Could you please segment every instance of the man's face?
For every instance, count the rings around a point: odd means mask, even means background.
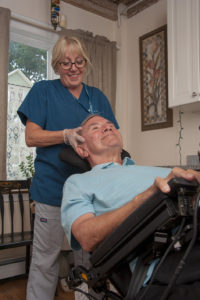
[[[101,154],[105,151],[110,150],[115,148],[121,150],[123,146],[122,138],[120,133],[115,127],[113,123],[102,117],[98,116],[94,116],[85,123],[82,127],[82,135],[85,139],[85,141],[84,145],[83,145],[90,155],[91,154]]]

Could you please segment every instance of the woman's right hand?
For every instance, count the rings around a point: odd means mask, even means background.
[[[63,133],[65,145],[66,144],[68,143],[75,149],[78,144],[78,143],[82,143],[86,140],[80,135],[80,132],[82,128],[83,127],[76,127],[78,128],[70,129],[64,129]]]
[[[83,137],[80,134],[82,127],[78,127],[73,129],[66,129],[57,131],[53,131],[45,130],[40,126],[35,123],[34,123],[29,120],[27,120],[26,125],[26,143],[28,147],[45,147],[63,143],[63,139],[66,144],[70,144],[74,149],[77,145],[77,144],[85,141]]]

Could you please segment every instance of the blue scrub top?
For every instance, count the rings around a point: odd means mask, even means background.
[[[78,100],[71,94],[67,88],[62,85],[60,79],[53,80],[41,81],[35,84],[29,92],[17,112],[23,124],[26,125],[27,119],[43,128],[44,130],[57,131],[69,128],[77,128],[87,116],[92,113],[96,113],[106,118],[115,124],[116,128],[120,128],[119,127],[113,113],[109,102],[105,95],[97,88],[88,86],[84,84],[81,94]],[[31,199],[46,204],[57,206],[61,206],[63,184],[68,177],[73,174],[78,172],[78,170],[66,163],[60,161],[59,154],[62,149],[67,146],[64,143],[47,147],[36,147],[35,172],[31,187]]]

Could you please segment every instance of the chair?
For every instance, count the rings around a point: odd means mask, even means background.
[[[193,198],[197,194],[198,182],[192,182],[191,186],[187,186],[188,182],[181,181],[179,188],[182,189],[182,185],[186,184],[184,194],[183,200],[186,204],[186,214],[182,215],[181,211],[183,207],[178,202],[177,194],[173,196],[158,192],[139,207],[120,225],[103,241],[91,255],[90,260],[92,267],[88,270],[81,266],[79,266],[72,271],[68,279],[68,283],[71,289],[82,282],[86,282],[88,286],[97,292],[105,292],[106,299],[129,300],[133,300],[142,286],[148,267],[147,263],[156,258],[162,258],[173,243],[171,236],[171,232],[178,226],[185,222],[178,240],[181,245],[180,255],[176,257],[174,265],[174,271],[179,275],[176,268],[183,254],[185,254],[188,245],[192,239],[193,231],[193,217],[190,210],[191,202]],[[117,290],[119,294],[112,293],[108,290],[106,284],[108,278],[111,281]],[[138,257],[142,258],[137,262],[134,273],[131,273],[129,263]],[[180,284],[185,281],[185,277],[191,272],[187,268],[178,278]],[[200,270],[195,270],[196,280],[199,280]],[[190,191],[192,196],[187,204],[188,190]],[[191,256],[196,252],[191,252]],[[183,264],[185,268],[185,260]],[[191,247],[190,251],[194,250]],[[186,266],[190,265],[190,262]]]
[[[171,193],[167,195],[159,192],[150,198],[139,207],[99,245],[95,251],[91,255],[90,260],[92,267],[87,270],[83,266],[79,266],[72,270],[68,278],[68,284],[71,289],[75,289],[80,283],[85,282],[96,292],[104,292],[106,299],[129,300],[133,300],[142,286],[147,268],[146,262],[150,261],[155,258],[161,258],[171,245],[171,232],[179,225],[183,224],[183,219],[185,223],[181,235],[181,243],[189,243],[193,230],[193,217],[194,211],[191,209],[194,195],[197,195],[197,191],[199,184],[195,181],[190,183],[181,179],[176,179],[169,182],[171,189]],[[73,165],[76,165],[77,159],[79,168],[82,163],[80,158],[73,154],[71,149],[69,157],[66,150],[65,150],[65,159],[73,160]],[[134,273],[130,271],[129,263],[138,256],[142,256],[142,260],[138,260]],[[108,278],[113,284],[119,293],[112,293],[107,288],[107,282]],[[183,277],[180,276],[180,282]]]
[[[30,249],[33,239],[33,231],[34,213],[33,213],[30,205],[31,203],[29,195],[30,180],[10,180],[8,181],[0,181],[0,219],[1,225],[0,244],[0,250],[18,247],[26,247],[25,268],[25,273],[21,276],[27,275],[29,271],[30,259]],[[15,258],[11,260],[4,260],[0,265],[6,265],[10,263],[15,263],[22,260],[21,258]]]

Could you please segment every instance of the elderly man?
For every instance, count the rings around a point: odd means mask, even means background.
[[[99,243],[108,235],[135,209],[159,189],[166,194],[170,189],[167,183],[172,177],[182,177],[188,180],[193,180],[195,177],[200,183],[200,173],[191,170],[187,171],[177,168],[171,169],[165,168],[137,166],[131,159],[127,158],[122,162],[121,157],[121,153],[123,145],[122,138],[120,133],[111,122],[99,116],[93,116],[86,121],[82,127],[82,135],[85,139],[85,142],[77,146],[76,151],[82,158],[86,158],[92,167],[91,171],[81,174],[77,174],[70,177],[66,182],[63,189],[62,212],[62,223],[72,248],[77,249],[81,247],[88,252],[94,250]]]
[[[166,168],[138,166],[129,158],[121,159],[121,153],[123,145],[122,138],[119,131],[115,128],[114,124],[100,116],[95,115],[86,120],[82,126],[82,135],[85,139],[84,143],[78,145],[76,151],[82,158],[86,158],[90,164],[92,169],[86,173],[73,175],[66,181],[63,191],[62,208],[62,224],[72,248],[76,250],[81,247],[88,252],[92,251],[121,223],[139,206],[159,189],[164,193],[168,193],[170,189],[168,182],[172,177],[181,177],[190,181],[196,179],[200,183],[200,174],[192,170],[185,171],[179,168],[170,169]]]

